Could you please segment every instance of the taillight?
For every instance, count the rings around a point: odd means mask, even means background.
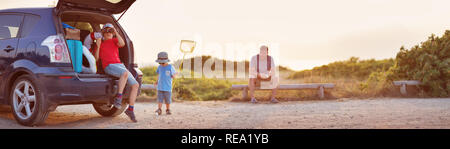
[[[62,35],[51,35],[53,36],[48,36],[42,43],[41,45],[43,46],[47,46],[49,50],[50,56],[50,62],[55,63],[71,63],[70,55],[69,54],[66,44]]]

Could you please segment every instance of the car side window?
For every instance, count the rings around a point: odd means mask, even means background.
[[[20,26],[23,19],[23,15],[19,14],[0,14],[0,40],[4,39],[17,38],[18,36]]]
[[[26,14],[25,16],[23,25],[21,31],[21,36],[20,36],[21,38],[26,37],[32,30],[33,32],[33,29],[40,19],[40,16],[36,15]]]

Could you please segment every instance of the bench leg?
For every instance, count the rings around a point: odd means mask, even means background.
[[[318,95],[320,99],[323,99],[324,97],[324,90],[323,86],[320,86],[318,90]]]
[[[402,84],[400,88],[400,91],[402,95],[406,96],[407,95],[406,84]]]
[[[244,99],[244,100],[248,98],[248,88],[244,88],[242,94],[242,99]]]

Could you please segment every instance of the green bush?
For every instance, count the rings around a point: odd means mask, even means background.
[[[392,81],[399,80],[420,80],[423,84],[419,86],[421,95],[433,97],[449,97],[450,93],[450,32],[448,29],[442,37],[430,36],[427,41],[413,47],[409,50],[401,47],[395,59],[375,60],[360,60],[356,57],[353,57],[348,60],[335,62],[308,70],[299,71],[294,73],[289,76],[290,79],[302,79],[314,76],[325,77],[330,77],[333,79],[346,78],[355,79],[362,82],[354,88],[356,88],[369,96],[374,96],[385,95],[392,91],[396,88],[392,85]]]
[[[184,79],[180,78],[181,79],[176,79],[175,83],[174,88],[176,88],[177,94],[181,94],[178,96],[182,96],[186,95],[192,98],[187,98],[187,100],[222,100],[227,99],[232,96],[231,88],[231,84],[229,81],[216,79],[196,78],[188,78]]]
[[[394,92],[398,92],[397,91],[393,85],[392,82],[387,79],[387,74],[388,76],[389,72],[372,72],[366,81],[365,81],[360,84],[361,88],[360,88],[363,93],[365,93],[366,96],[370,97],[385,96],[394,95],[393,91]]]
[[[350,59],[343,61],[339,61],[318,67],[316,67],[310,70],[305,70],[293,73],[287,78],[292,79],[300,79],[312,76],[328,77],[335,78],[350,78],[354,79],[363,80],[367,79],[373,72],[381,72],[386,71],[394,64],[394,60],[392,59],[377,60],[373,59],[365,60],[360,60],[356,57],[351,57]]]
[[[178,84],[174,85],[173,91],[176,93],[174,97],[180,100],[198,100],[200,99],[194,91],[192,91],[192,89],[187,87],[186,85],[181,84]]]
[[[398,52],[396,57],[396,61],[393,67],[389,70],[390,72],[387,78],[390,80],[398,80],[402,79],[411,80],[420,80],[423,84],[419,86],[426,95],[434,97],[448,97],[450,94],[450,32],[448,29],[444,35],[440,38],[433,35],[430,36],[427,41],[415,46],[408,50],[403,47],[400,48],[400,52]]]
[[[153,84],[157,79],[156,75],[157,77],[156,71],[157,67],[143,67],[145,68],[140,68],[143,74],[143,84]],[[148,96],[154,96],[156,95],[156,91],[154,90],[143,90],[142,89],[141,94],[144,94]]]

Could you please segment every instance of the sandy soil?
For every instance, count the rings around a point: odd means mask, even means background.
[[[274,128],[278,129],[303,128],[446,128],[450,128],[450,98],[414,99],[400,99],[366,99],[362,100],[354,99],[344,99],[321,101],[295,101],[283,102],[276,104],[265,103],[253,104],[241,102],[218,101],[196,102],[174,102],[172,105],[173,115],[166,115],[156,116],[154,112],[157,106],[155,102],[139,102],[135,107],[138,123],[131,123],[125,114],[115,117],[102,117],[96,113],[91,105],[82,105],[62,106],[58,107],[56,111],[52,112],[44,125],[32,128],[104,128],[108,129],[123,128],[180,128],[184,129],[191,128],[253,128],[257,129],[262,128]],[[14,119],[7,106],[0,106],[0,128],[30,128],[19,125]]]

